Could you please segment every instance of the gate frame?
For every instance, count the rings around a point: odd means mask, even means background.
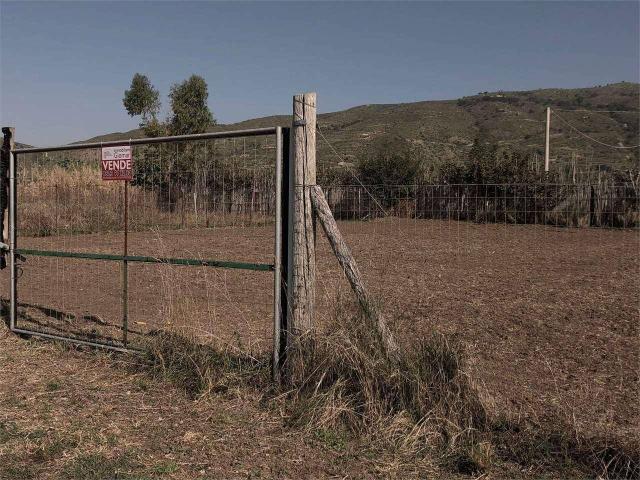
[[[283,244],[288,234],[287,220],[288,206],[283,209],[282,201],[283,191],[289,193],[284,182],[283,171],[288,171],[289,147],[289,129],[278,126],[272,127],[161,137],[100,142],[94,142],[44,147],[15,148],[15,129],[9,127],[5,136],[10,135],[8,193],[8,220],[10,284],[9,327],[11,332],[92,347],[127,353],[140,353],[139,349],[99,342],[95,342],[25,329],[17,327],[17,288],[18,270],[17,259],[19,254],[17,242],[17,195],[16,170],[17,158],[19,154],[101,148],[111,146],[123,146],[181,142],[187,141],[276,135],[275,182],[275,196],[274,257],[273,264],[259,270],[272,270],[274,274],[273,295],[273,322],[274,326],[273,349],[273,377],[279,380],[280,362],[281,354],[284,350],[281,339],[286,320],[281,319],[287,310],[281,306],[287,303],[286,285],[282,277],[283,268],[286,273],[286,255],[283,261]],[[150,257],[111,256],[107,255],[104,259],[110,260],[137,261],[159,263],[173,263],[174,259],[158,259]],[[200,265],[224,268],[243,268],[243,263],[237,262],[201,261]],[[191,265],[187,262],[182,264]]]

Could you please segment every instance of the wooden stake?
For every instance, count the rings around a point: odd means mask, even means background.
[[[399,348],[383,317],[378,310],[374,301],[367,290],[354,258],[338,228],[322,190],[320,186],[312,186],[309,191],[314,210],[337,258],[346,275],[351,286],[366,317],[371,323],[373,328],[377,331],[383,346],[390,357],[397,358]]]
[[[289,231],[293,240],[289,243],[288,288],[290,315],[288,321],[288,346],[292,345],[297,337],[313,330],[313,313],[315,297],[315,278],[316,274],[315,255],[315,228],[309,190],[316,182],[316,93],[306,93],[293,96],[293,116],[291,136],[291,164],[289,182],[290,200],[289,215]]]

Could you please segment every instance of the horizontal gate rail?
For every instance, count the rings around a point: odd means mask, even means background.
[[[273,271],[275,267],[271,264],[239,262],[204,259],[176,258],[172,258],[145,256],[136,256],[109,254],[45,250],[15,249],[16,254],[49,257],[75,258],[80,259],[135,262],[148,263],[153,263],[186,266],[200,266],[220,268],[237,269],[257,271]]]
[[[147,138],[134,139],[100,142],[80,143],[65,145],[46,147],[30,147],[26,148],[12,149],[11,152],[15,154],[48,152],[57,151],[67,151],[83,149],[98,148],[114,146],[142,145],[149,144],[180,142],[198,140],[219,139],[237,137],[259,136],[276,134],[277,127],[268,127],[263,128],[217,132],[211,132],[207,133]]]
[[[47,339],[71,343],[89,347],[101,348],[124,353],[141,354],[145,353],[142,349],[120,346],[112,343],[88,341],[71,337],[67,337],[59,335],[46,333],[35,330],[31,330],[15,327],[10,330],[15,333],[31,336],[41,337]]]

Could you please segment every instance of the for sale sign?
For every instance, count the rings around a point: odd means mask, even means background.
[[[104,180],[122,180],[129,181],[133,179],[133,166],[131,150],[131,146],[118,146],[116,147],[106,147],[102,148],[102,158],[101,162],[102,178]]]

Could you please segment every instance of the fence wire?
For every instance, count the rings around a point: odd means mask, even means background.
[[[336,219],[363,220],[389,216],[417,219],[441,219],[482,223],[493,223],[579,227],[639,228],[640,191],[631,184],[600,184],[455,184],[433,185],[330,185],[325,187],[325,194]]]
[[[548,412],[560,398],[570,399],[574,424],[604,431],[611,425],[600,410],[602,405],[625,412],[626,404],[617,387],[633,376],[637,358],[639,266],[637,253],[640,240],[638,192],[631,185],[600,184],[584,185],[568,184],[424,185],[323,185],[323,190],[363,276],[364,282],[405,349],[420,346],[422,340],[440,332],[455,342],[462,342],[470,360],[467,371],[481,383],[482,392],[498,392],[508,405],[528,405],[532,398]],[[357,308],[351,289],[326,239],[318,234],[316,323],[336,322],[340,326],[345,325],[345,315],[356,315]],[[593,418],[604,419],[594,427]]]
[[[123,262],[101,259],[71,258],[27,253],[37,251],[124,256],[125,187],[123,182],[101,180],[100,148],[82,150],[18,155],[17,248],[26,252],[20,266],[18,284],[18,328],[81,339],[123,345]],[[273,236],[275,208],[275,136],[256,136],[132,146],[134,177],[128,186],[128,215],[127,256],[173,259],[212,260],[247,263],[267,266],[273,263]],[[127,262],[128,306],[126,336],[129,346],[140,346],[146,335],[163,328],[177,329],[204,340],[242,343],[245,348],[267,349],[272,338],[273,276],[270,272],[169,264]]]

